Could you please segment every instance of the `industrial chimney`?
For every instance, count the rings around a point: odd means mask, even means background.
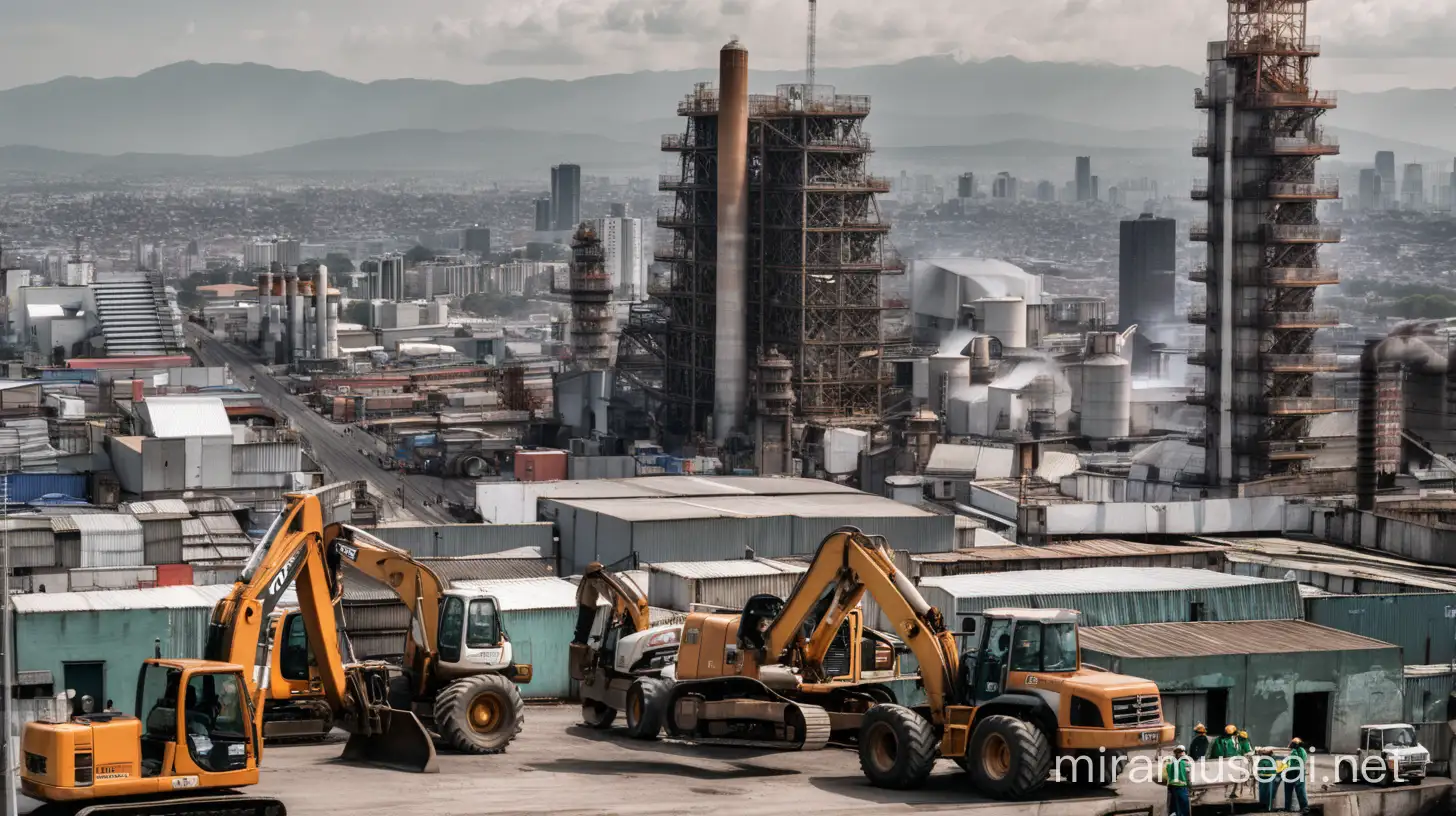
[[[720,86],[718,119],[717,234],[715,310],[716,324],[715,343],[714,438],[723,443],[734,433],[744,430],[748,393],[747,325],[748,127],[748,52],[736,39],[723,47],[720,54]]]
[[[328,292],[329,288],[328,271],[327,266],[319,263],[316,268],[315,281],[315,332],[316,358],[330,358],[328,339],[329,329]]]
[[[1358,393],[1357,420],[1356,492],[1358,509],[1364,511],[1374,511],[1378,480],[1377,473],[1377,404],[1379,369],[1379,352],[1380,340],[1372,339],[1367,341],[1360,361]]]

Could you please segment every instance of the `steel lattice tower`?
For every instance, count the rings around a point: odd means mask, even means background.
[[[1205,350],[1195,360],[1207,368],[1207,392],[1196,397],[1206,406],[1207,477],[1211,485],[1238,483],[1301,470],[1313,455],[1303,442],[1311,417],[1335,410],[1334,398],[1316,394],[1316,373],[1335,370],[1335,356],[1315,348],[1316,331],[1339,323],[1334,310],[1314,308],[1316,287],[1339,282],[1335,271],[1318,263],[1319,246],[1340,241],[1340,228],[1318,223],[1317,202],[1339,198],[1338,180],[1317,175],[1318,158],[1339,153],[1337,141],[1321,127],[1322,114],[1336,106],[1333,94],[1317,92],[1310,82],[1310,66],[1320,49],[1306,34],[1306,0],[1230,0],[1226,41],[1209,43],[1209,76],[1204,88],[1195,90],[1195,108],[1208,110],[1208,132],[1194,144],[1194,157],[1208,157],[1208,181],[1194,186],[1193,199],[1208,201],[1209,220],[1192,225],[1192,240],[1208,242],[1208,265],[1194,270],[1194,280],[1206,283],[1206,305],[1194,307],[1190,320],[1207,325]]]
[[[870,110],[869,97],[838,95],[828,86],[782,85],[774,94],[749,97],[748,347],[752,355],[774,346],[791,361],[798,414],[822,423],[875,424],[892,381],[884,359],[885,344],[904,341],[881,294],[881,275],[904,273],[904,266],[888,244],[889,225],[880,217],[876,194],[890,192],[890,180],[869,175],[870,142],[862,126]],[[703,418],[712,414],[717,182],[717,135],[718,91],[704,82],[677,107],[687,122],[684,134],[663,136],[662,150],[680,154],[680,173],[661,177],[660,189],[674,194],[673,210],[658,214],[658,226],[671,232],[671,240],[659,246],[655,259],[668,265],[669,277],[652,292],[665,304],[670,327],[665,336],[664,390],[672,406],[672,417],[681,429],[701,430]]]

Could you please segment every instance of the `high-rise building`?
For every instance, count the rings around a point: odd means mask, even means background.
[[[243,245],[243,265],[245,270],[254,271],[260,269],[267,270],[275,260],[275,244],[271,241],[255,241]]]
[[[1372,211],[1379,208],[1381,195],[1381,177],[1374,168],[1364,168],[1360,171],[1359,192],[1359,209],[1366,211]]]
[[[645,298],[645,268],[643,260],[643,224],[642,219],[618,217],[589,220],[602,246],[605,269],[611,280],[613,291],[617,298],[635,301]]]
[[[1095,200],[1095,193],[1093,189],[1093,177],[1091,171],[1091,162],[1090,157],[1077,157],[1075,167],[1076,201],[1086,201]]]
[[[1393,151],[1378,151],[1375,157],[1375,169],[1382,181],[1381,200],[1378,209],[1389,209],[1394,207],[1397,201],[1397,181],[1395,155]]]
[[[976,179],[974,173],[968,172],[960,175],[958,181],[958,198],[965,200],[974,198],[976,187]]]
[[[555,224],[553,201],[549,198],[535,199],[535,229],[540,232],[553,231]]]
[[[1100,186],[1100,177],[1094,174],[1090,179],[1090,197],[1086,200],[1093,201],[1101,201]]]
[[[484,256],[489,256],[491,249],[491,229],[477,226],[465,228],[462,232],[461,249],[466,252],[474,253]]]
[[[1206,391],[1193,398],[1205,406],[1205,479],[1210,486],[1224,486],[1303,472],[1315,455],[1308,441],[1311,418],[1336,411],[1335,397],[1316,390],[1316,373],[1336,371],[1336,355],[1318,350],[1316,330],[1338,326],[1337,312],[1314,306],[1317,287],[1339,282],[1334,270],[1319,263],[1319,246],[1340,241],[1340,227],[1319,223],[1318,202],[1339,198],[1338,183],[1317,174],[1319,157],[1339,154],[1338,146],[1322,126],[1323,113],[1336,107],[1333,95],[1314,91],[1310,65],[1321,49],[1307,34],[1305,0],[1229,1],[1225,41],[1209,44],[1208,82],[1195,91],[1195,107],[1207,110],[1208,126],[1193,151],[1208,158],[1208,220],[1193,223],[1190,238],[1207,243],[1207,265],[1195,269],[1195,279],[1204,281],[1204,297],[1189,312],[1190,321],[1206,325],[1204,348],[1193,359],[1206,368]],[[1224,178],[1238,185],[1229,190]]]
[[[302,263],[301,250],[302,246],[301,241],[293,239],[277,239],[273,242],[275,247],[273,259],[287,270],[293,270]]]
[[[1156,217],[1150,213],[1144,213],[1136,219],[1123,220],[1120,225],[1118,322],[1122,329],[1138,324],[1145,332],[1152,324],[1171,322],[1174,317],[1177,236],[1175,219]]]
[[[1422,210],[1425,206],[1425,194],[1423,165],[1416,163],[1407,163],[1403,168],[1403,173],[1401,189],[1401,199],[1402,209],[1411,210]]]
[[[1016,178],[1006,171],[1002,171],[993,179],[992,197],[996,199],[1004,199],[1014,201],[1018,199],[1018,186]]]
[[[1044,180],[1038,184],[1037,191],[1037,201],[1045,203],[1051,203],[1056,201],[1056,189],[1054,183]]]
[[[581,167],[573,164],[562,164],[552,168],[552,207],[554,215],[554,229],[559,230],[575,230],[581,220],[580,208],[581,192]]]

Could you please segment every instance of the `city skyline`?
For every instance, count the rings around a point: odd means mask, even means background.
[[[365,80],[412,77],[479,83],[526,77],[561,79],[642,70],[667,70],[711,67],[715,45],[734,34],[755,45],[762,68],[789,71],[803,65],[802,31],[792,23],[800,10],[765,0],[725,0],[715,3],[598,0],[465,3],[461,0],[428,0],[404,6],[379,0],[309,0],[293,3],[265,0],[244,7],[161,0],[141,9],[88,0],[67,4],[64,10],[38,0],[13,0],[0,41],[13,60],[0,89],[42,82],[64,76],[133,76],[176,61],[259,62]],[[977,61],[1009,56],[1029,61],[1090,62],[1197,69],[1201,45],[1222,30],[1223,3],[1144,4],[1125,0],[989,0],[973,5],[933,0],[914,16],[869,0],[843,0],[821,11],[820,61],[825,67],[891,63],[919,56],[946,54]],[[1417,0],[1398,0],[1381,4],[1326,1],[1310,3],[1311,30],[1321,31],[1331,88],[1360,91],[1405,87],[1434,88],[1456,86],[1456,59],[1445,45],[1456,35],[1456,10]]]

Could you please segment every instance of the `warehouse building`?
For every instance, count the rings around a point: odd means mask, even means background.
[[[653,605],[682,612],[694,611],[694,605],[710,608],[741,609],[752,596],[766,593],[787,600],[806,570],[805,566],[776,562],[772,558],[734,561],[671,562],[648,565],[648,599]]]
[[[1105,567],[1054,571],[1025,571],[922,578],[920,588],[927,601],[944,611],[948,619],[998,607],[1078,609],[1083,626],[1115,626],[1137,624],[1206,621],[1280,620],[1300,619],[1302,611],[1298,585],[1292,580],[1279,581],[1230,575],[1199,569]]]
[[[1222,546],[1206,544],[1168,545],[1110,539],[1092,539],[1037,546],[1009,546],[963,549],[953,552],[911,555],[911,577],[933,577],[966,574],[1047,570],[1055,571],[1099,567],[1151,567],[1223,570]]]
[[[540,521],[540,502],[545,499],[684,498],[734,496],[864,495],[852,488],[823,480],[796,478],[753,477],[653,476],[616,479],[571,480],[548,482],[481,482],[476,485],[476,509],[485,522],[497,524]]]
[[[1162,692],[1165,718],[1177,726],[1176,739],[1190,741],[1195,723],[1207,723],[1211,731],[1228,722],[1248,731],[1254,745],[1285,745],[1294,735],[1319,752],[1355,752],[1361,725],[1402,721],[1405,680],[1398,646],[1297,620],[1174,623],[1089,627],[1080,630],[1082,660],[1110,671],[1153,680]]]
[[[1334,595],[1305,598],[1305,619],[1313,623],[1399,645],[1405,664],[1452,664],[1456,659],[1456,593],[1406,593],[1371,595]]]

